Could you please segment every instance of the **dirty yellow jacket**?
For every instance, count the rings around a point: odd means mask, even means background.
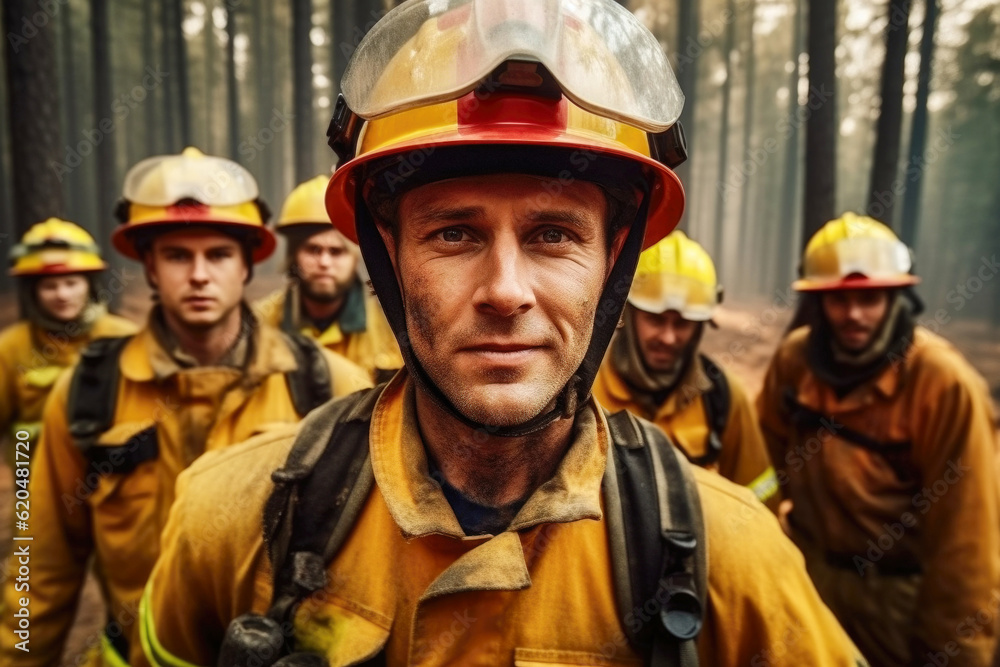
[[[280,331],[265,325],[254,328],[253,356],[244,371],[225,367],[181,368],[161,346],[147,326],[126,345],[121,354],[119,387],[113,427],[100,436],[96,446],[122,446],[140,432],[155,426],[159,451],[156,459],[142,463],[130,474],[99,474],[91,470],[70,436],[67,421],[68,391],[72,373],[66,372],[59,378],[44,412],[43,432],[30,477],[30,517],[28,530],[16,532],[34,539],[14,545],[30,549],[30,579],[22,590],[12,575],[19,565],[11,558],[0,611],[0,665],[47,666],[57,664],[72,621],[91,555],[112,619],[132,645],[139,646],[136,617],[142,590],[159,552],[159,538],[173,500],[176,476],[204,452],[220,449],[276,426],[298,423],[284,373],[296,367],[295,359]],[[330,352],[322,351],[331,369],[334,396],[341,396],[372,384],[362,370]],[[30,654],[14,649],[15,611],[25,606],[30,610]],[[234,468],[227,474],[240,476],[245,472]]]
[[[625,410],[650,421],[660,427],[688,458],[697,458],[706,454],[710,427],[706,419],[704,395],[713,385],[697,357],[674,390],[654,414],[636,400],[632,389],[625,382],[614,366],[611,354],[606,354],[593,388],[593,394],[600,404],[613,413]],[[776,509],[780,497],[777,483],[760,428],[755,410],[741,382],[733,375],[721,367],[730,390],[730,406],[726,429],[720,436],[722,450],[718,459],[707,468],[738,484],[750,488],[758,498],[772,509]]]
[[[807,327],[794,331],[782,342],[770,365],[758,403],[758,411],[780,482],[793,502],[791,524],[829,560],[866,577],[885,572],[922,569],[909,642],[922,661],[928,652],[961,657],[960,665],[989,665],[996,639],[997,595],[1000,590],[1000,506],[998,499],[997,438],[985,382],[949,343],[918,325],[910,348],[879,376],[841,399],[809,369],[806,358]],[[824,417],[821,422],[795,427],[791,399]],[[866,448],[842,436],[848,428],[875,441]]]
[[[413,386],[401,372],[378,398],[370,428],[371,465],[376,483],[342,548],[328,567],[328,585],[302,603],[295,616],[296,638],[304,649],[324,654],[332,667],[356,663],[386,649],[389,665],[636,665],[642,663],[626,641],[622,615],[616,608],[607,531],[600,492],[611,441],[602,409],[593,401],[578,414],[573,440],[554,477],[531,496],[507,531],[495,536],[466,537],[440,488],[430,477],[416,419]],[[290,428],[205,457],[179,478],[179,495],[163,538],[164,549],[144,594],[141,616],[145,660],[133,652],[133,665],[215,665],[220,644],[230,620],[250,610],[263,614],[272,596],[272,574],[261,534],[262,508],[271,491],[270,472],[282,466],[297,432]],[[774,517],[747,491],[714,474],[696,470],[709,535],[708,613],[698,646],[703,666],[775,664],[848,667],[856,665],[856,650],[812,588],[798,551],[782,534]]]
[[[382,381],[403,366],[403,361],[394,335],[376,298],[368,293],[364,284],[358,282],[348,297],[340,317],[325,330],[320,331],[310,323],[300,321],[298,314],[288,312],[289,288],[277,291],[255,302],[253,307],[263,321],[285,330],[297,330],[316,341],[326,348],[345,357],[367,371],[375,382]]]
[[[17,322],[0,332],[0,441],[17,431],[27,431],[31,442],[37,442],[44,403],[57,378],[62,371],[76,362],[82,349],[91,341],[98,338],[130,335],[138,329],[131,321],[114,315],[105,314],[95,321],[87,333],[83,334],[79,325],[68,323],[64,331],[49,332],[27,321]],[[10,465],[14,457],[8,456],[6,461]]]

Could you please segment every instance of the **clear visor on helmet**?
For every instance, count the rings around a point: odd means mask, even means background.
[[[637,276],[633,282],[628,298],[630,304],[642,311],[659,314],[671,310],[679,312],[684,319],[695,321],[706,321],[711,319],[718,304],[718,292],[717,288],[684,276],[647,274]]]
[[[471,91],[499,65],[508,60],[540,61],[559,83],[565,95],[585,110],[653,132],[665,131],[679,119],[684,98],[659,42],[634,15],[612,0],[410,0],[391,11],[361,42],[346,69],[341,86],[348,106],[361,117],[369,120],[402,110],[456,99]]]
[[[253,201],[259,197],[259,191],[255,179],[245,168],[228,159],[204,155],[195,150],[188,149],[181,155],[156,156],[141,161],[126,174],[122,196],[131,203],[153,207],[173,205],[182,200],[191,199],[209,206],[233,206]]]
[[[819,250],[807,262],[805,279],[816,281],[841,279],[856,273],[871,278],[883,278],[908,274],[911,268],[911,259],[909,251],[905,244],[898,240],[862,238],[848,238],[831,244]]]

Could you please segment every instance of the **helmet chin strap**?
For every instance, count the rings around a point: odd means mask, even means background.
[[[355,202],[356,227],[359,242],[371,280],[390,324],[398,340],[406,368],[417,384],[439,407],[468,427],[501,437],[522,437],[540,431],[559,419],[571,417],[585,405],[604,356],[624,307],[641,250],[645,231],[649,197],[645,195],[630,226],[625,242],[604,286],[596,311],[593,334],[586,354],[580,366],[556,397],[552,408],[522,423],[509,426],[487,425],[470,418],[459,410],[430,378],[415,355],[408,336],[403,299],[387,250],[359,187]]]

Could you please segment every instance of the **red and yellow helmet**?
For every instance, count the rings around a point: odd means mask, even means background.
[[[139,162],[126,175],[118,215],[121,223],[112,234],[112,243],[119,252],[132,259],[140,259],[135,243],[135,235],[137,231],[187,224],[233,229],[248,232],[253,241],[252,258],[256,264],[273,254],[276,244],[274,234],[266,226],[268,211],[260,198],[256,181],[245,168],[228,159],[205,155],[197,149],[189,147],[179,155],[156,156]]]
[[[400,164],[386,178],[402,181],[436,152],[457,148],[517,146],[536,150],[533,156],[561,149],[568,157],[565,171],[548,176],[600,181],[592,167],[597,157],[615,158],[639,166],[649,202],[644,249],[667,235],[678,223],[684,207],[684,192],[672,169],[687,156],[678,122],[684,99],[659,43],[632,14],[611,0],[572,2],[553,0],[469,0],[445,3],[429,0],[410,0],[387,13],[362,41],[345,71],[341,98],[330,129],[330,143],[342,161],[330,182],[326,201],[330,217],[341,232],[356,242],[355,203],[367,165],[396,156]],[[533,159],[521,159],[518,171],[531,171]]]
[[[422,184],[474,175],[511,173],[540,177],[546,190],[579,180],[601,186],[616,217],[608,225],[629,230],[604,286],[585,359],[549,409],[517,425],[489,428],[493,435],[513,437],[535,432],[586,403],[595,376],[622,311],[640,251],[667,236],[678,223],[684,207],[684,191],[672,169],[687,158],[679,118],[684,99],[660,43],[633,14],[612,0],[409,0],[389,12],[365,36],[349,62],[328,136],[341,161],[327,188],[326,205],[333,224],[349,239],[359,243],[374,287],[396,336],[404,341],[407,334],[402,292],[381,237],[375,230],[376,216],[385,217],[404,192]],[[410,345],[400,345],[409,374],[448,412],[474,429],[483,426],[463,414],[430,379]]]
[[[793,283],[794,290],[805,292],[903,287],[919,283],[919,278],[912,274],[912,262],[909,250],[885,224],[867,216],[846,213],[840,217],[825,224],[809,241],[804,252],[801,268],[801,278]]]
[[[31,227],[23,236],[20,242],[11,249],[9,257],[12,264],[9,273],[15,276],[37,276],[95,272],[103,270],[108,267],[100,255],[100,250],[93,238],[87,231],[72,222],[53,217]]]

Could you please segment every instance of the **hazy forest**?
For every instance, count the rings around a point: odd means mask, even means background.
[[[683,118],[692,158],[679,170],[689,195],[684,227],[716,256],[730,309],[782,302],[796,270],[803,235],[844,210],[865,211],[891,224],[914,249],[929,318],[942,311],[946,335],[964,335],[957,322],[989,336],[1000,323],[1000,284],[987,269],[1000,240],[1000,2],[986,0],[620,0],[656,34],[671,59],[687,99]],[[3,0],[5,75],[0,81],[0,248],[4,253],[29,224],[57,214],[85,225],[106,248],[114,208],[127,167],[148,156],[179,151],[187,144],[238,160],[258,177],[264,197],[275,211],[294,184],[335,166],[325,135],[346,61],[366,31],[393,3],[387,0]],[[13,283],[0,276],[0,304],[12,301]],[[280,252],[257,275],[279,274]],[[0,324],[6,324],[15,311],[0,308]],[[118,266],[126,261],[107,252]]]

